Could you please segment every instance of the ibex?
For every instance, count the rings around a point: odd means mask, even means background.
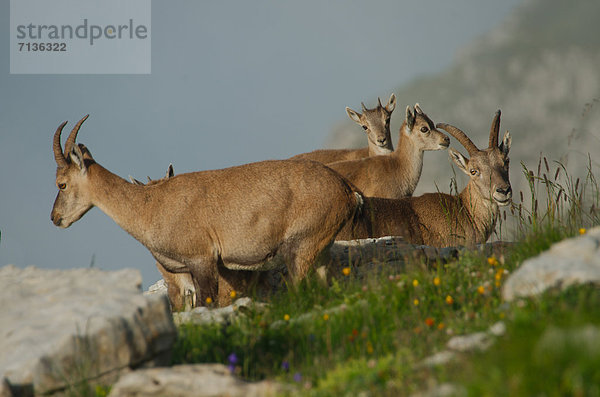
[[[323,149],[301,154],[291,157],[294,161],[300,159],[317,161],[326,164],[339,161],[359,159],[372,156],[391,153],[393,150],[390,133],[390,121],[391,115],[396,105],[396,97],[392,93],[385,107],[382,104],[380,98],[378,98],[378,107],[368,110],[362,102],[362,113],[359,113],[346,106],[346,111],[349,117],[361,126],[367,135],[368,143],[368,147],[359,149]]]
[[[431,150],[441,150],[447,148],[450,142],[448,136],[437,130],[432,120],[421,110],[420,105],[416,104],[413,112],[408,106],[406,110],[406,118],[400,129],[398,145],[393,153],[356,160],[336,162],[327,165],[352,182],[365,196],[387,198],[400,198],[412,195],[419,180],[422,171],[424,151]]]
[[[266,161],[218,170],[180,174],[148,187],[130,183],[109,171],[96,162],[86,147],[75,143],[78,132],[87,115],[76,124],[66,141],[64,153],[61,146],[60,137],[66,122],[62,123],[54,133],[53,150],[57,166],[56,183],[59,190],[50,217],[56,226],[66,228],[78,220],[94,206],[98,207],[121,227],[151,251],[154,257],[169,273],[191,273],[198,303],[205,303],[209,297],[219,303],[227,303],[229,296],[223,297],[218,292],[233,290],[240,281],[235,270],[263,270],[285,263],[293,286],[303,278],[317,261],[328,255],[328,248],[341,228],[360,206],[362,198],[343,178],[322,164],[308,161]]]
[[[168,294],[172,307],[177,310],[194,308],[196,304],[195,287],[190,273],[173,273],[168,271],[160,262],[156,261],[156,266],[167,286]],[[159,179],[151,179],[148,175],[146,184],[134,178],[130,174],[129,178],[132,183],[141,186],[151,186],[161,183],[174,176],[174,170],[172,164],[169,164],[165,176]]]
[[[507,206],[513,197],[509,178],[509,160],[508,155],[511,144],[510,133],[506,132],[499,146],[498,139],[500,124],[500,109],[494,117],[490,133],[488,148],[480,151],[462,130],[450,125],[441,123],[436,126],[445,130],[455,137],[466,149],[470,156],[469,160],[453,148],[449,149],[450,157],[463,172],[470,176],[470,180],[464,189],[456,196],[442,193],[428,193],[418,197],[409,197],[397,200],[366,197],[362,211],[355,219],[354,223],[348,223],[335,239],[340,240],[385,236],[389,235],[404,236],[407,241],[416,244],[424,244],[439,247],[461,245],[469,246],[487,241],[494,229],[500,206]]]

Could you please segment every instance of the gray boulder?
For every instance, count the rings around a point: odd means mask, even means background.
[[[600,226],[590,230],[584,235],[562,241],[553,245],[548,251],[542,253],[536,257],[526,260],[505,282],[502,293],[505,300],[510,301],[520,297],[526,297],[540,294],[551,288],[560,287],[564,289],[575,284],[600,283]]]
[[[77,385],[95,381],[110,382],[122,372],[136,367],[148,365],[167,364],[176,333],[167,299],[163,297],[144,297],[141,293],[141,276],[138,271],[129,269],[113,272],[106,272],[95,269],[49,270],[32,267],[20,269],[10,265],[0,269],[0,376],[5,378],[14,394],[25,395],[48,393],[64,390],[72,390]]]
[[[156,368],[140,370],[122,376],[112,388],[109,397],[126,397],[157,396],[186,397],[190,396],[199,397],[215,397],[219,396],[236,397],[266,397],[275,395],[282,390],[278,384],[269,381],[255,382],[245,382],[234,376],[227,367],[221,364],[197,364],[176,366],[169,368]]]

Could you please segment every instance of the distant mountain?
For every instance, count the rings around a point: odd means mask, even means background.
[[[410,84],[395,89],[398,105],[393,115],[392,129],[398,129],[404,117],[404,108],[417,102],[434,121],[450,123],[464,130],[479,147],[486,147],[493,114],[497,108],[502,110],[501,134],[508,129],[513,137],[511,156],[511,180],[517,198],[519,190],[527,190],[519,163],[523,162],[530,168],[537,168],[540,151],[550,160],[560,160],[567,165],[570,173],[579,176],[584,174],[588,152],[599,168],[600,156],[600,22],[600,0],[579,0],[572,2],[557,0],[527,0],[499,25],[460,52],[452,66],[446,72],[420,78]],[[434,190],[449,191],[449,178],[453,175],[446,152],[429,152],[425,157],[424,169],[416,194]],[[355,124],[349,121],[341,123],[334,129],[327,142],[328,147],[365,146],[365,138]],[[462,175],[458,177],[459,187],[466,183],[467,177]],[[454,138],[451,145],[467,154]]]

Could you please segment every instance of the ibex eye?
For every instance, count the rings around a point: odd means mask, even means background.
[[[364,125],[361,127],[365,130],[366,130],[369,128],[365,125]]]
[[[471,169],[470,171],[471,175],[475,176],[476,174],[477,176],[478,171],[475,169]]]
[[[60,190],[64,190],[66,187],[66,183],[60,183],[59,182],[58,187]]]
[[[425,133],[429,131],[429,128],[424,126],[423,128],[422,126],[421,130],[420,128],[421,132]]]

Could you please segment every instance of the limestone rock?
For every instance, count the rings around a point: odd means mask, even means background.
[[[0,376],[4,376],[15,394],[31,393],[40,394],[64,389],[83,380],[101,378],[105,381],[132,367],[167,363],[176,333],[166,297],[144,297],[141,293],[141,276],[138,271],[130,269],[112,272],[106,272],[96,269],[50,270],[28,267],[23,270],[10,265],[0,269]]]
[[[266,304],[256,303],[246,296],[242,298],[238,299],[232,304],[228,306],[220,308],[197,307],[189,311],[177,312],[173,313],[174,322],[178,325],[186,323],[197,324],[195,325],[213,323],[224,324],[230,322],[233,318],[241,313],[244,313],[250,310],[261,310]]]
[[[122,376],[112,389],[108,397],[168,396],[172,397],[203,396],[253,397],[272,396],[281,391],[281,387],[271,381],[265,381],[252,383],[243,381],[232,375],[228,368],[221,364],[197,364],[176,366],[169,368],[156,368],[140,370]]]
[[[595,283],[600,283],[600,226],[588,231],[585,235],[565,240],[555,244],[547,251],[542,253],[536,257],[526,260],[505,282],[502,293],[505,301],[511,301],[517,298],[538,295],[550,288],[558,287],[565,288],[574,284]]]
[[[450,339],[447,343],[447,348],[454,351],[461,352],[484,351],[492,345],[493,341],[489,333],[483,332],[478,332],[468,335],[456,336]]]

